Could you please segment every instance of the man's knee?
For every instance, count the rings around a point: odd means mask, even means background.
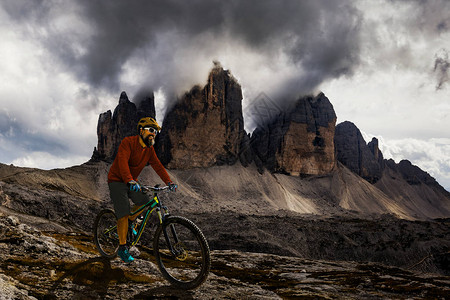
[[[141,192],[130,192],[129,195],[130,198],[134,204],[134,206],[141,206],[148,202],[149,200],[149,195],[145,193]]]

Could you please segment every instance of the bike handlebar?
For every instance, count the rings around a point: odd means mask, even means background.
[[[158,192],[161,191],[169,189],[169,186],[160,187],[156,186],[152,187],[154,186],[141,186],[142,189],[146,191]]]

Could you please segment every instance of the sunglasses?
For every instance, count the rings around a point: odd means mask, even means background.
[[[143,129],[153,134],[157,134],[158,133],[157,129],[156,129],[152,127],[147,127],[143,128]]]

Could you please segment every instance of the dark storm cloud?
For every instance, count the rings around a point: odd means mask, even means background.
[[[316,1],[193,1],[152,1],[150,5],[148,1],[104,2],[86,1],[86,12],[97,28],[99,37],[90,49],[86,65],[95,67],[89,69],[95,82],[106,78],[115,83],[121,65],[133,51],[146,46],[153,47],[157,46],[156,36],[161,33],[173,31],[180,33],[185,42],[180,47],[192,47],[190,43],[194,38],[206,33],[219,38],[225,34],[260,53],[265,54],[269,60],[275,50],[282,49],[291,57],[291,62],[308,70],[308,79],[299,78],[298,92],[312,89],[326,78],[349,74],[358,63],[359,24],[360,14],[349,5],[330,1]],[[166,69],[165,65],[151,66],[155,73],[161,73],[158,69]],[[167,48],[164,52],[173,53],[173,49]],[[207,40],[206,43],[214,43],[214,40]],[[104,53],[109,53],[110,57],[105,57]]]
[[[437,82],[436,89],[438,90],[442,89],[449,80],[450,63],[449,60],[448,51],[445,49],[441,49],[435,56],[435,58],[434,71],[437,77]]]
[[[229,13],[230,19],[230,29],[235,37],[240,37],[244,43],[248,44],[266,54],[269,59],[271,55],[270,50],[274,48],[281,49],[290,56],[291,63],[306,70],[307,75],[299,73],[293,82],[287,83],[286,87],[294,92],[309,92],[326,79],[347,75],[351,75],[353,71],[359,65],[359,53],[361,14],[351,4],[340,1],[270,1],[260,2],[242,1],[237,3]]]
[[[267,64],[271,64],[272,57],[280,50],[288,56],[291,64],[298,68],[298,73],[293,81],[280,88],[285,94],[295,94],[311,91],[325,79],[352,74],[359,62],[359,29],[361,14],[348,2],[326,0],[290,1],[269,0],[263,1],[219,1],[215,0],[201,1],[124,1],[92,1],[84,0],[75,2],[79,7],[78,15],[90,28],[89,32],[84,34],[74,28],[73,34],[59,30],[52,25],[53,13],[58,8],[63,13],[60,2],[42,1],[38,2],[6,1],[4,5],[9,14],[21,22],[30,22],[32,26],[45,27],[49,34],[41,36],[46,45],[55,56],[82,80],[95,88],[118,89],[120,75],[126,62],[133,56],[140,56],[144,62],[155,51],[161,54],[161,60],[153,59],[148,67],[151,78],[141,78],[136,80],[146,81],[145,85],[157,88],[163,84],[176,84],[176,70],[193,61],[188,57],[175,57],[180,49],[197,49],[199,53],[205,52],[213,58],[220,50],[225,38],[236,42],[267,58]],[[160,36],[174,34],[178,39],[173,45],[161,44]],[[206,35],[210,35],[212,39],[200,39]]]

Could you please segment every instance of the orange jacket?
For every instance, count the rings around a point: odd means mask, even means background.
[[[145,166],[149,163],[155,171],[166,184],[171,181],[170,177],[164,167],[160,162],[153,147],[143,146],[140,141],[140,137],[138,135],[134,136],[125,137],[122,141],[119,147],[118,152],[108,174],[108,182],[122,182],[127,183],[132,180],[137,180],[137,178]]]

